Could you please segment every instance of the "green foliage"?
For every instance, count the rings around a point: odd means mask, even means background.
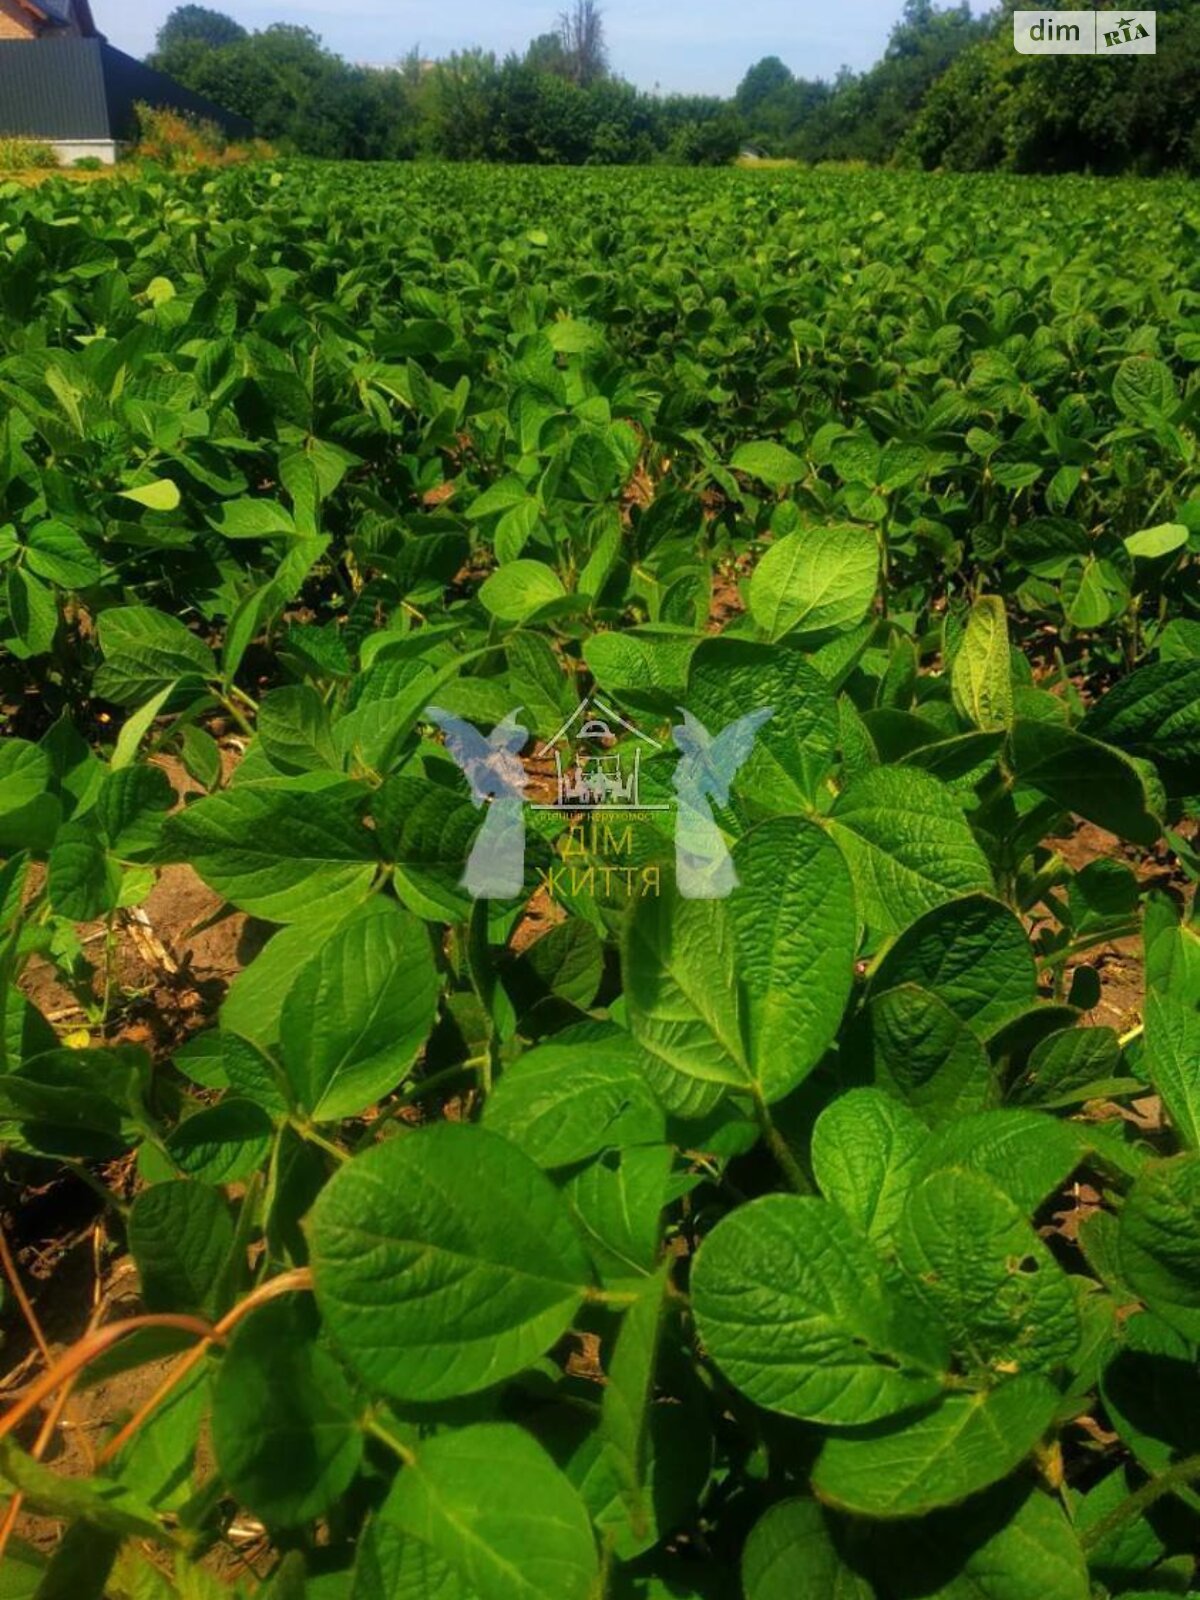
[[[57,168],[60,164],[58,155],[50,145],[34,140],[12,137],[2,137],[0,141],[0,173],[14,173]]]
[[[981,1594],[1011,1600],[1186,1592],[1196,1551],[1200,948],[1192,891],[1200,775],[1195,238],[1187,186],[869,173],[654,173],[625,175],[281,164],[81,188],[68,215],[45,188],[0,194],[0,643],[0,1138],[15,1181],[136,1174],[114,1211],[150,1318],[87,1375],[196,1354],[160,1404],[89,1477],[65,1479],[6,1436],[0,1475],[71,1529],[52,1560],[14,1546],[0,1592],[209,1600],[208,1555],[242,1515],[263,1523],[267,1600],[560,1600],[664,1596],[894,1600]],[[242,971],[154,1056],[127,1040],[136,1012],[114,950],[167,866],[246,919]],[[462,870],[496,808],[477,803],[439,729],[452,715],[485,732],[520,710],[526,877],[511,899],[472,902]],[[737,879],[724,899],[685,899],[674,876],[680,708],[713,732],[770,708],[742,765],[711,803]],[[555,763],[541,748],[592,694],[640,769],[640,809],[590,820],[541,809]],[[1099,1013],[1092,953],[1141,940],[1144,1020]],[[73,986],[87,1047],[26,996],[35,961]],[[546,48],[541,69],[567,104],[583,92]]]

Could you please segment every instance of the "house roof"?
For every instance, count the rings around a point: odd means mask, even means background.
[[[254,131],[249,123],[110,46],[100,38],[69,38],[31,42],[0,41],[0,134],[53,141],[128,140],[134,136],[137,102],[172,109],[216,123],[233,138],[248,138]]]
[[[109,140],[113,137],[100,53],[101,46],[98,40],[67,39],[33,43],[18,41],[0,43],[0,134],[47,140]]]
[[[84,37],[97,36],[97,31],[88,0],[69,0],[17,0],[25,8],[40,18],[57,26],[66,27],[75,19]]]

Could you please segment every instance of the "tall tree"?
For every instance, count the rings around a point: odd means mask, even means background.
[[[748,69],[735,93],[735,100],[738,110],[745,115],[753,115],[763,103],[789,90],[795,82],[792,72],[777,55],[763,58]]]
[[[199,44],[212,48],[218,48],[247,39],[247,30],[234,19],[216,10],[197,4],[186,4],[173,10],[157,34],[157,49],[160,54],[164,54],[181,45]]]
[[[606,76],[608,69],[608,55],[601,8],[592,0],[574,0],[572,7],[559,15],[559,33],[569,78],[578,85],[586,88]]]

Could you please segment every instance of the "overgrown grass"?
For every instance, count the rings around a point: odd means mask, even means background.
[[[0,137],[0,172],[23,172],[56,168],[60,165],[58,155],[51,146],[43,142],[13,137]]]
[[[168,109],[142,104],[137,105],[138,135],[134,156],[173,170],[191,170],[203,167],[222,167],[271,158],[275,152],[263,141],[231,142],[217,124]]]

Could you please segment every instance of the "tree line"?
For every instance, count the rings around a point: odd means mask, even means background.
[[[574,0],[555,27],[505,59],[483,50],[461,51],[433,63],[414,50],[391,68],[346,63],[306,27],[280,23],[254,32],[220,12],[193,3],[175,9],[160,32],[151,64],[252,122],[261,135],[285,149],[319,157],[587,164],[724,164],[746,147],[760,154],[812,162],[855,161],[959,170],[1200,172],[1200,9],[1190,0],[1158,0],[1158,54],[1138,58],[1028,57],[1013,50],[1010,0],[984,18],[973,17],[967,0],[941,8],[929,0],[907,0],[879,63],[862,73],[844,69],[831,81],[796,73],[776,55],[751,65],[732,97],[647,94],[612,73],[597,0]]]

